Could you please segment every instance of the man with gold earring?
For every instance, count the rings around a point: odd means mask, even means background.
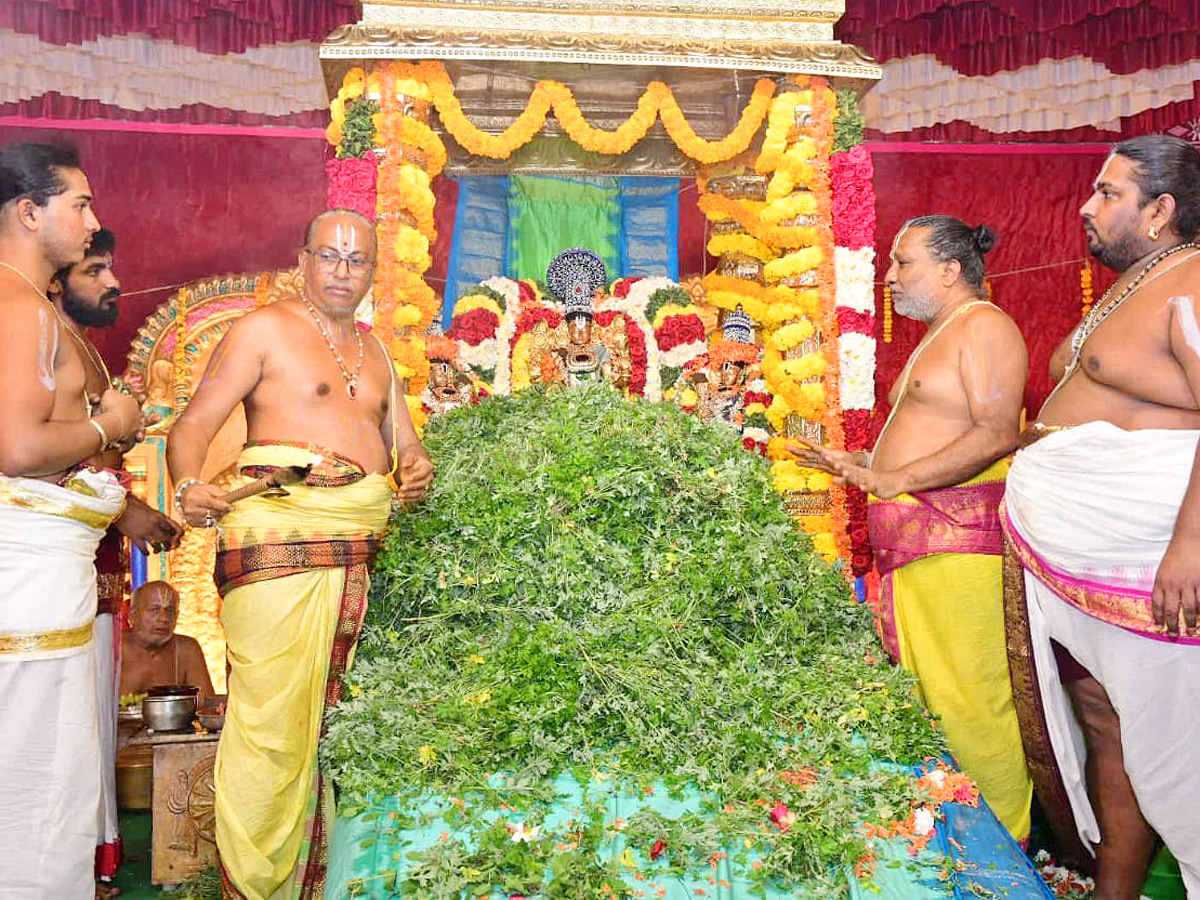
[[[1006,496],[1006,531],[1024,570],[1023,632],[1034,664],[1024,672],[1035,696],[1016,699],[1034,713],[1024,735],[1031,756],[1050,760],[1033,771],[1044,806],[1063,832],[1075,831],[1097,858],[1096,900],[1136,900],[1159,836],[1178,860],[1189,897],[1200,897],[1200,715],[1200,464],[1200,245],[1200,151],[1180,139],[1154,134],[1123,141],[1108,156],[1081,211],[1090,253],[1120,276],[1057,351],[1050,365],[1059,384],[1041,409],[1011,467]],[[1014,674],[1028,652],[1013,653]]]

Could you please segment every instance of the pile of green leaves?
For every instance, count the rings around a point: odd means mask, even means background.
[[[373,150],[376,131],[373,116],[381,111],[378,102],[365,98],[359,98],[350,102],[346,112],[343,128],[343,139],[337,150],[337,157],[342,158],[362,158]]]
[[[417,805],[432,793],[460,799],[460,826],[477,831],[466,841],[412,855],[422,896],[457,896],[456,890],[500,888],[545,896],[596,897],[595,883],[617,884],[595,855],[608,835],[600,802],[570,832],[527,843],[494,840],[495,824],[474,814],[504,804],[517,820],[539,824],[554,800],[552,778],[571,771],[582,784],[608,778],[625,792],[701,790],[710,800],[702,811],[671,821],[649,811],[632,818],[622,836],[644,861],[656,840],[670,848],[670,865],[684,871],[731,844],[753,855],[758,883],[800,884],[835,897],[844,889],[843,868],[864,854],[858,823],[905,818],[915,789],[909,776],[875,761],[916,762],[943,749],[902,671],[881,664],[867,609],[852,602],[841,575],[818,559],[771,489],[765,460],[741,450],[731,429],[703,423],[668,404],[630,402],[600,387],[545,393],[535,389],[462,409],[430,423],[425,439],[439,470],[435,487],[423,505],[398,513],[377,564],[367,625],[345,700],[331,713],[320,753],[339,786],[343,813],[362,811],[374,795],[399,795]],[[541,878],[557,841],[564,881]],[[797,819],[781,830],[767,813],[782,801]],[[501,791],[494,773],[510,776]],[[802,769],[812,777],[780,777]]]
[[[844,152],[851,149],[863,142],[864,121],[859,106],[856,92],[850,89],[841,89],[836,92],[837,100],[837,112],[834,123],[835,129],[832,153]]]

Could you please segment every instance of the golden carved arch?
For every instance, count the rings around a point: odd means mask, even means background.
[[[147,438],[126,455],[126,466],[134,479],[134,491],[150,504],[180,521],[179,513],[174,508],[173,491],[166,465],[166,438],[175,419],[184,409],[204,375],[214,349],[239,317],[256,308],[282,298],[299,296],[303,280],[296,268],[254,274],[234,274],[208,278],[183,285],[147,319],[130,345],[124,379],[145,401],[145,407],[164,416],[162,421],[151,428]],[[223,692],[226,678],[224,636],[218,621],[219,601],[212,578],[216,547],[213,530],[188,528],[179,548],[168,554],[156,554],[147,560],[147,580],[169,580],[181,596],[178,632],[195,637],[201,643],[215,689]],[[200,477],[218,484],[233,474],[233,466],[246,438],[245,416],[240,404],[214,437]]]

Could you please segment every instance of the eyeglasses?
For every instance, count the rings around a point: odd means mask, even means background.
[[[345,255],[329,249],[313,250],[305,247],[305,252],[314,258],[319,269],[331,273],[336,271],[340,263],[345,262],[349,273],[356,276],[362,275],[374,268],[375,262],[364,255],[359,254]]]

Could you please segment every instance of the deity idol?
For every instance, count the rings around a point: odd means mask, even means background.
[[[433,415],[447,412],[460,406],[477,402],[476,389],[468,374],[459,367],[458,360],[458,346],[453,340],[441,335],[430,335],[425,338],[425,353],[430,366],[429,380],[422,394],[422,404],[428,414]]]
[[[711,344],[708,355],[708,365],[689,374],[697,397],[697,413],[701,419],[719,421],[741,430],[745,403],[745,393],[759,361],[759,348],[753,341],[753,322],[747,314],[739,309],[728,313],[722,325],[722,337]]]

